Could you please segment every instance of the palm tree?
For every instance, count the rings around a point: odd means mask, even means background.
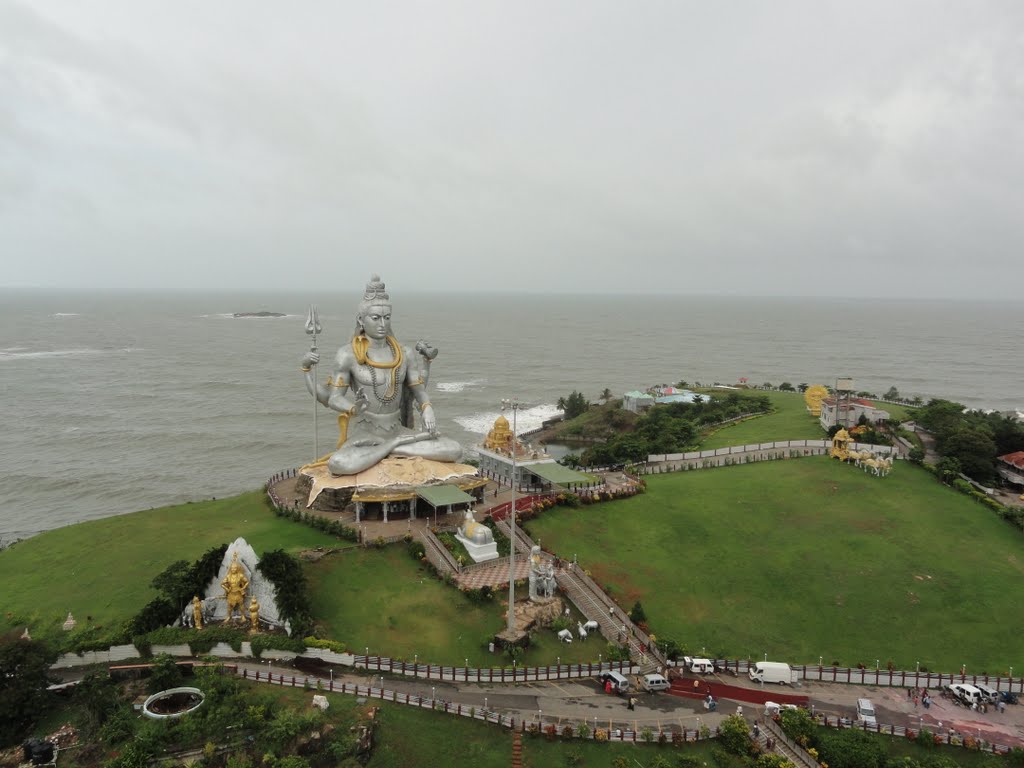
[[[600,399],[606,403],[613,397],[612,391],[608,388],[604,388],[600,395]]]

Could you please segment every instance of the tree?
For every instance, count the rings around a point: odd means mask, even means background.
[[[815,721],[807,710],[801,709],[783,709],[780,713],[780,724],[785,734],[794,741],[806,747],[811,745],[817,728]]]
[[[996,453],[996,447],[990,433],[981,429],[967,427],[953,432],[940,441],[940,449],[943,454],[958,459],[961,465],[963,473],[980,483],[988,485],[994,482],[996,475],[994,464]]]
[[[578,468],[581,464],[581,459],[579,454],[573,453],[568,453],[558,460],[558,463],[571,468]]]
[[[160,654],[156,658],[147,686],[147,690],[151,694],[179,686],[182,678],[181,672],[172,656],[165,654]]]
[[[608,387],[602,390],[599,399],[606,403],[613,398],[613,394],[612,392]]]
[[[635,624],[646,623],[647,619],[645,612],[640,601],[637,600],[629,613],[630,620]]]
[[[763,389],[769,390],[773,389],[773,385],[769,382],[767,381],[762,384]]]
[[[805,393],[808,388],[809,388],[809,384],[807,383],[801,383],[797,385],[797,388],[800,393]]]
[[[945,456],[937,463],[936,467],[940,478],[942,482],[948,485],[961,473],[962,469],[961,463],[957,458],[950,456]]]
[[[577,417],[588,410],[589,404],[585,396],[575,390],[566,398],[559,400],[559,405],[565,413],[565,419],[571,419]]]
[[[896,401],[900,399],[900,395],[898,389],[894,386],[892,386],[884,393],[883,398],[885,400]]]
[[[779,385],[779,390],[782,391],[791,392],[795,391],[793,386],[790,382],[786,381]]]
[[[795,768],[794,763],[784,756],[776,753],[774,754],[763,754],[758,756],[754,763],[754,768]]]
[[[119,694],[117,686],[111,679],[108,673],[105,669],[103,672],[88,672],[74,689],[74,701],[81,709],[82,713],[80,717],[82,725],[88,732],[95,733],[117,709],[119,704]]]
[[[187,601],[193,596],[190,564],[185,559],[173,562],[152,580],[151,586],[166,597],[178,610],[182,609]]]
[[[741,715],[732,715],[724,719],[719,727],[719,741],[724,749],[732,754],[747,755],[751,754],[753,744],[747,723]]]
[[[56,659],[56,653],[43,641],[22,639],[13,633],[0,641],[0,748],[17,744],[45,711],[49,703],[47,688],[50,683],[49,667]]]

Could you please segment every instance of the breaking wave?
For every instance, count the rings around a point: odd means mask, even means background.
[[[516,420],[516,427],[519,434],[541,427],[544,421],[562,414],[561,410],[554,404],[544,404],[525,408],[520,407]],[[488,411],[475,413],[471,415],[454,417],[454,421],[470,433],[485,434],[489,432],[498,417],[503,415],[511,422],[511,412],[495,409]]]
[[[440,382],[430,385],[439,391],[454,393],[462,392],[468,388],[478,386],[483,382],[479,380],[473,380],[469,381]]]

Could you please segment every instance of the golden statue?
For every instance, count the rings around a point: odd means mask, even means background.
[[[854,441],[845,428],[841,428],[832,438],[832,446],[830,450],[830,456],[841,460],[842,461],[847,461],[849,457],[849,444]]]
[[[241,565],[238,561],[238,555],[237,550],[233,555],[232,561],[225,577],[220,584],[225,592],[227,607],[226,621],[229,621],[234,618],[236,608],[239,616],[244,620],[244,597],[249,585],[249,581],[245,574]]]
[[[257,632],[259,627],[258,620],[259,622],[259,615],[260,605],[257,601],[255,596],[253,596],[249,606],[250,626],[251,632]]]
[[[809,386],[805,391],[804,396],[806,405],[811,414],[816,417],[820,417],[822,401],[828,394],[827,388],[819,384]]]
[[[202,602],[198,596],[193,596],[192,604],[194,627],[197,629],[203,629]]]

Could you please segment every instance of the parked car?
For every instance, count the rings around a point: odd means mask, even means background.
[[[1000,701],[1010,704],[1019,704],[1019,699],[1017,694],[1007,691],[999,691]]]
[[[993,704],[998,703],[999,699],[999,691],[982,683],[974,683],[975,687],[981,692],[984,700],[988,703]]]
[[[602,685],[611,680],[613,690],[617,693],[622,694],[628,693],[631,689],[630,681],[623,675],[616,671],[604,671],[598,676],[598,680]]]
[[[856,713],[857,711],[857,722],[865,725],[872,726],[876,726],[876,719],[875,710],[871,701],[866,698],[859,698],[857,701]]]
[[[981,691],[973,685],[964,683],[954,683],[946,686],[946,689],[958,700],[965,705],[970,706],[980,705],[984,701],[984,697]]]
[[[711,660],[703,658],[693,658],[685,655],[683,659],[685,669],[693,673],[700,674],[712,674],[715,670],[714,665]]]
[[[666,678],[659,674],[646,674],[641,679],[641,685],[644,690],[651,693],[670,689],[670,683]]]

